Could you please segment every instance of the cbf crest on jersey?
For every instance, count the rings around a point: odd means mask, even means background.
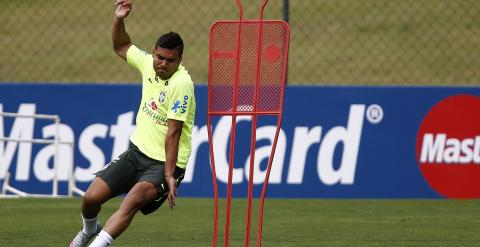
[[[165,102],[166,98],[166,93],[163,91],[161,91],[158,97],[158,100],[160,104],[163,104]]]

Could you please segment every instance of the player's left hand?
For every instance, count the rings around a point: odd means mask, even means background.
[[[169,205],[172,210],[175,206],[175,201],[177,193],[176,190],[176,183],[174,177],[167,177],[166,180],[169,190],[168,199]]]

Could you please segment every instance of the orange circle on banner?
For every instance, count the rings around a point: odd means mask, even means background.
[[[450,96],[433,106],[424,118],[418,131],[416,145],[416,156],[420,171],[427,182],[436,192],[447,198],[480,198],[480,97],[471,95],[460,95]]]

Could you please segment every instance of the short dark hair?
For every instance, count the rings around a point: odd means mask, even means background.
[[[179,53],[180,57],[183,53],[184,44],[182,39],[178,33],[170,31],[171,32],[166,33],[159,37],[159,38],[156,43],[155,48],[163,48],[171,50],[176,49]]]

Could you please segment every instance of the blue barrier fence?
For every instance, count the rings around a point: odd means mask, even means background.
[[[476,105],[480,98],[480,88],[429,87],[335,87],[290,86],[286,90],[284,117],[268,191],[268,197],[292,198],[479,198],[480,187],[476,181],[480,181],[480,105]],[[74,85],[0,84],[0,111],[27,114],[57,114],[61,117],[60,140],[74,142],[74,148],[60,146],[60,193],[65,193],[69,166],[74,166],[74,175],[80,188],[85,189],[97,171],[128,146],[128,136],[132,132],[141,92],[140,85]],[[7,171],[12,174],[11,184],[30,193],[50,193],[53,174],[53,146],[2,141],[0,145],[0,180],[4,178]],[[196,86],[197,107],[195,127],[192,134],[193,149],[185,178],[179,191],[181,196],[212,197],[212,185],[209,161],[206,121],[207,86]],[[238,136],[233,178],[233,195],[238,198],[246,196],[251,122],[247,116],[238,119]],[[18,138],[53,138],[52,123],[47,121],[0,117],[0,135]],[[226,190],[228,142],[230,130],[229,117],[217,117],[214,122],[214,138],[220,195],[224,195]],[[260,119],[257,131],[256,170],[254,194],[259,195],[272,139],[275,118],[265,117]]]

